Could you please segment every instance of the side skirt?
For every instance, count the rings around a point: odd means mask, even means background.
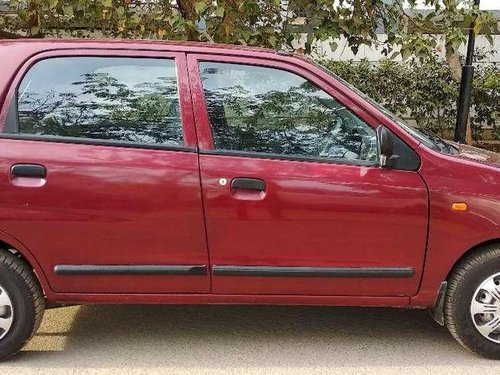
[[[57,304],[83,304],[87,303],[110,304],[223,304],[249,304],[272,305],[304,305],[327,306],[360,306],[383,307],[408,307],[410,303],[410,298],[406,296],[389,297],[385,296],[376,297],[370,296],[331,296],[297,295],[228,295],[206,294],[91,294],[69,293],[48,293],[47,298],[49,302]]]

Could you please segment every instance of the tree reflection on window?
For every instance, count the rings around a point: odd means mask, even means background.
[[[374,129],[321,89],[302,77],[282,70],[261,67],[233,64],[201,62],[200,67],[206,101],[215,144],[218,149],[321,158],[376,161],[377,157],[376,135]]]
[[[179,145],[183,143],[176,75],[174,60],[120,58],[72,57],[43,60],[35,65],[24,78],[19,88],[18,108],[19,116],[19,132],[26,134],[47,135],[152,144]]]

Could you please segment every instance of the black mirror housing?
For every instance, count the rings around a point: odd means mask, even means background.
[[[382,168],[386,168],[402,170],[418,170],[420,166],[420,158],[417,153],[390,130],[381,124],[377,129],[377,133],[380,165]]]

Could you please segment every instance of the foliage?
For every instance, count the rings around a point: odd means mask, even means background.
[[[495,139],[500,139],[500,69],[496,66],[489,66],[484,67],[475,73],[473,97],[473,103],[475,112],[475,116],[472,118],[473,124],[472,128],[475,134],[475,139],[480,139],[482,126],[487,125],[493,127],[493,135]]]
[[[363,44],[380,46],[387,55],[401,54],[405,58],[413,54],[422,58],[431,56],[441,45],[448,55],[455,53],[465,41],[469,25],[478,16],[476,31],[490,32],[493,22],[491,13],[479,11],[472,6],[473,0],[425,0],[426,5],[432,9],[426,13],[414,12],[415,0],[410,0],[408,5],[404,0],[291,0],[284,2],[276,0],[23,0],[9,0],[12,14],[0,17],[0,28],[5,36],[25,35],[38,37],[67,35],[83,37],[99,35],[104,37],[199,40],[272,47],[290,46],[300,33],[308,32],[304,50],[309,53],[316,40],[332,40],[332,48],[337,47],[333,39],[345,36],[354,52]],[[376,32],[382,25],[385,29],[388,37],[381,40]],[[306,23],[303,27],[295,27],[303,15]]]
[[[271,46],[276,43],[279,31],[273,27],[282,23],[279,0],[240,1],[222,0],[215,2],[207,0],[149,0],[30,0],[26,1],[10,0],[10,7],[16,16],[3,17],[0,23],[0,28],[15,33],[21,31],[29,36],[42,37],[67,35],[78,37],[100,36],[104,37],[190,40],[203,40],[243,44]]]
[[[455,125],[456,117],[456,106],[459,88],[453,80],[450,68],[439,59],[435,59],[424,64],[412,60],[404,63],[387,60],[376,63],[372,63],[365,60],[358,63],[343,61],[321,61],[322,64],[401,117],[414,119],[418,125],[443,136],[450,136]],[[473,136],[475,140],[490,138],[490,134],[486,134],[485,125],[492,128],[493,138],[500,139],[500,125],[498,121],[500,117],[500,68],[492,64],[477,64],[474,76],[472,106],[471,112]]]

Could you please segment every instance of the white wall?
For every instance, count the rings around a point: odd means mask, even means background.
[[[382,48],[363,46],[360,47],[358,53],[355,55],[348,46],[346,38],[335,39],[335,41],[338,45],[337,49],[332,52],[331,50],[329,41],[321,42],[317,43],[316,48],[315,57],[322,57],[335,60],[348,60],[359,61],[363,59],[366,59],[370,61],[377,61],[386,57],[381,52]],[[500,35],[493,35],[494,44],[492,47],[485,37],[480,35],[476,39],[476,48],[484,49],[484,51],[497,51],[492,55],[488,55],[487,61],[489,62],[500,63]],[[466,51],[466,46],[462,46],[461,53],[465,55]],[[378,38],[385,39],[385,35],[381,34]],[[395,60],[401,60],[400,56]]]

